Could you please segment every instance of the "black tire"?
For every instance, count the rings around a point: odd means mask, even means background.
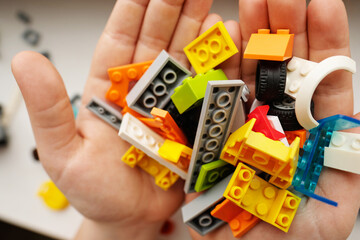
[[[279,62],[281,61],[273,61],[259,60],[258,62],[256,76],[255,94],[257,99],[260,101],[271,101],[280,100],[284,98],[284,94],[286,81],[286,61]]]
[[[280,101],[274,101],[269,104],[270,108],[268,114],[269,115],[273,115],[278,116],[279,119],[284,131],[293,131],[303,129],[303,128],[299,123],[296,117],[295,110],[295,100],[289,97],[286,97]],[[314,110],[314,105],[312,101],[311,106],[311,111],[313,114]]]

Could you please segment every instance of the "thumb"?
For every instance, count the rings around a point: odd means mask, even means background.
[[[61,174],[69,158],[69,156],[76,146],[75,142],[79,142],[78,140],[73,112],[64,84],[61,77],[57,71],[47,58],[38,53],[32,52],[21,52],[14,57],[12,61],[12,71],[21,91],[26,104],[41,161],[44,167],[53,179],[57,179]]]

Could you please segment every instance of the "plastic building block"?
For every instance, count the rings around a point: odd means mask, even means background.
[[[202,106],[202,109],[195,140],[190,164],[188,173],[188,177],[186,180],[184,189],[186,193],[193,192],[202,165],[219,159],[220,152],[230,132],[231,126],[238,109],[238,104],[241,104],[241,94],[244,82],[240,80],[227,80],[225,81],[209,81]]]
[[[282,190],[278,189],[259,177],[255,175],[251,182],[249,187],[244,196],[241,202],[240,207],[254,215],[259,218],[269,223],[283,231],[286,232],[288,231],[296,212],[301,200],[298,196],[286,190]]]
[[[235,131],[239,128],[245,124],[247,115],[247,111],[245,106],[245,102],[243,101],[242,100],[240,104],[238,104],[236,112],[234,119],[236,119],[237,120],[233,122],[231,126],[230,132],[234,132]],[[246,85],[245,84],[243,89],[245,89]],[[241,99],[243,99],[242,97]]]
[[[261,133],[253,132],[252,129],[257,120],[254,118],[250,120],[242,127],[230,135],[221,153],[220,159],[228,162],[234,165],[236,165],[239,160],[257,168],[273,176],[273,184],[281,188],[286,188],[291,185],[291,182],[295,173],[298,160],[299,150],[299,141],[298,137],[289,147],[278,141],[275,141],[266,137]]]
[[[40,33],[32,29],[27,29],[23,34],[22,36],[26,43],[27,43],[32,46],[36,46],[39,42],[41,37]]]
[[[129,166],[133,168],[147,155],[139,149],[138,150],[135,146],[131,146],[127,151],[122,157],[121,160]]]
[[[200,116],[201,113],[202,101],[201,99],[200,102],[190,109],[182,114],[180,114],[175,106],[171,100],[165,108],[166,111],[168,111],[176,123],[179,127],[184,133],[187,139],[190,146],[193,146]]]
[[[155,184],[162,188],[165,191],[169,188],[178,180],[179,176],[160,164],[156,161],[148,156],[140,150],[133,146],[132,145],[124,155],[121,160],[131,167],[139,166],[141,168],[146,172],[155,178]]]
[[[242,98],[243,102],[247,102],[249,100],[250,94],[250,89],[246,86],[248,85],[245,85],[242,93]]]
[[[189,165],[192,152],[192,149],[182,144],[166,139],[164,143],[159,149],[158,154],[165,159],[175,163],[182,169],[188,170]]]
[[[167,52],[163,50],[154,61],[128,94],[126,97],[126,101],[129,107],[141,114],[148,117],[152,117],[150,113],[153,107],[163,109],[170,100],[170,98],[173,93],[175,88],[187,77],[191,76],[191,72],[184,67],[169,55]]]
[[[249,111],[250,113],[255,110],[258,106],[266,105],[266,103],[262,101],[260,101],[255,98],[252,103]]]
[[[264,101],[269,101],[280,100],[283,98],[285,89],[286,79],[286,61],[275,61],[259,60],[257,66],[255,88],[255,95],[257,100]]]
[[[69,204],[68,200],[66,198],[63,193],[59,190],[53,182],[49,180],[49,181],[43,183],[38,191],[38,194],[43,200],[46,205],[53,210],[62,210],[66,208]]]
[[[238,153],[242,146],[244,141],[246,140],[252,131],[253,126],[254,126],[256,121],[255,117],[254,119],[251,119],[245,124],[230,135],[222,150],[220,157],[220,159],[221,159],[235,166],[238,164]]]
[[[127,113],[129,113],[133,116],[139,119],[142,118],[143,118],[145,117],[134,110],[130,108],[127,105],[122,109],[121,114],[124,115]]]
[[[187,145],[188,143],[186,137],[181,129],[179,128],[174,120],[170,114],[165,110],[160,109],[156,108],[153,108],[150,113],[155,118],[138,118],[145,124],[150,127],[156,132],[165,138],[175,141],[182,144]]]
[[[264,105],[258,107],[248,115],[248,120],[252,119],[253,118],[257,119],[254,126],[253,125],[252,131],[259,132],[263,133],[265,136],[269,138],[274,140],[278,140],[284,138],[285,136],[284,134],[274,129],[267,117],[267,113],[268,113],[270,107],[268,105]]]
[[[35,161],[39,161],[40,160],[39,157],[38,153],[37,148],[33,148],[32,153],[32,155]]]
[[[118,105],[123,108],[125,107],[126,103],[126,96],[128,93],[130,85],[130,82],[137,82],[153,62],[154,60],[150,61],[132,64],[127,65],[108,69],[108,74],[111,81],[111,86],[108,90],[105,97],[108,100]]]
[[[318,63],[296,57],[294,57],[288,62],[287,67],[287,74],[285,92],[286,94],[294,99],[296,99],[297,94],[302,84],[302,83],[306,77],[315,67]]]
[[[180,177],[176,173],[172,172],[168,169],[160,164],[156,161],[148,156],[145,156],[138,164],[138,166],[151,175],[155,178],[155,184],[160,187],[164,190],[166,190],[172,186],[179,178]]]
[[[208,81],[219,80],[228,80],[225,74],[221,69],[215,70],[212,69],[207,72],[203,74],[198,74],[194,77],[189,77],[185,79],[181,85],[174,89],[174,93],[171,97],[172,100],[181,115],[184,112],[201,99],[203,99],[205,95],[207,83]]]
[[[51,60],[51,56],[50,52],[45,50],[45,51],[38,52],[41,54],[45,57],[51,61],[53,60]]]
[[[288,96],[286,96],[281,100],[277,100],[270,103],[269,104],[270,108],[268,114],[271,115],[278,116],[279,119],[282,126],[285,131],[293,131],[303,129],[303,128],[298,121],[296,116],[295,109],[295,100]],[[311,112],[313,113],[314,108],[313,101],[311,107]]]
[[[285,134],[287,139],[290,144],[293,142],[296,137],[299,137],[300,139],[300,148],[303,148],[303,146],[306,140],[306,135],[307,131],[304,129],[300,129],[302,130],[290,131],[285,131]]]
[[[81,105],[81,96],[79,94],[75,94],[70,100],[71,105],[73,110],[74,116],[76,118],[80,107]]]
[[[254,170],[242,163],[239,163],[237,166],[235,171],[223,195],[223,196],[239,206],[244,196],[249,187],[252,180],[255,174],[255,170]]]
[[[324,149],[329,146],[333,131],[336,131],[354,128],[360,126],[360,122],[359,120],[342,115],[337,115],[319,120],[319,126],[310,130],[310,134],[303,147],[304,151],[303,155],[299,159],[297,169],[292,184],[296,190],[306,195],[334,206],[338,206],[336,202],[314,194],[315,189],[321,172],[323,167],[324,155]]]
[[[238,52],[238,50],[235,44],[231,38],[224,25],[223,22],[218,22],[206,31],[184,48],[184,51],[188,58],[191,64],[197,73],[202,73],[206,72],[211,69],[223,62]]]
[[[117,130],[119,129],[122,121],[123,116],[122,115],[117,109],[113,107],[109,104],[102,100],[96,97],[93,97],[91,101],[88,103],[87,108],[97,116],[109,124]]]
[[[208,189],[212,187],[230,174],[233,173],[235,168],[231,164],[225,163],[227,162],[220,160],[218,160],[213,162],[202,165],[201,169],[194,188],[196,192],[200,192]]]
[[[272,127],[277,131],[283,134],[284,134],[285,137],[278,140],[281,141],[285,146],[289,146],[289,143],[287,139],[284,131],[280,122],[279,118],[276,116],[267,115],[267,119],[268,119]]]
[[[202,235],[205,235],[210,232],[221,226],[221,225],[225,223],[221,220],[211,216],[210,212],[214,209],[217,204],[224,199],[222,195],[226,188],[231,177],[232,176],[228,176],[213,187],[182,207],[183,222],[189,226]]]
[[[18,11],[17,11],[16,15],[17,19],[18,19],[25,24],[30,24],[32,21],[31,16],[27,13],[21,10],[20,10]]]
[[[309,130],[316,127],[319,123],[314,119],[311,113],[311,100],[316,88],[325,77],[329,74],[335,71],[340,70],[345,70],[350,72],[355,73],[356,69],[356,65],[355,61],[350,58],[346,56],[334,56],[326,59],[319,63],[306,75],[305,79],[301,82],[300,87],[297,92],[295,104],[295,111],[298,122],[306,129]]]
[[[270,34],[270,29],[259,29],[257,35],[256,33],[252,34],[250,38],[244,53],[244,58],[252,59],[265,60],[280,61],[284,61],[292,57],[292,53],[294,38],[294,34],[289,34],[289,29],[278,29],[276,34]]]
[[[7,145],[8,143],[9,138],[8,137],[6,126],[5,127],[2,121],[2,108],[0,104],[0,147],[3,147]]]
[[[331,140],[329,147],[325,147],[324,158],[324,166],[325,166],[353,173],[360,174],[360,134],[351,133],[334,131],[332,135]]]
[[[261,220],[243,209],[239,207],[226,198],[222,203],[218,204],[211,212],[211,215],[224,221],[228,223],[235,238],[239,238],[245,234],[257,224]]]
[[[147,155],[152,158],[171,171],[179,175],[181,178],[186,179],[187,175],[187,171],[181,168],[177,165],[162,158],[158,153],[159,148],[162,146],[165,140],[160,136],[154,132],[145,125],[139,120],[130,114],[128,113],[124,115],[122,123],[119,132],[119,136],[142,151]]]

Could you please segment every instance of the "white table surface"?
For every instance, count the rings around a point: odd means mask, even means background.
[[[115,0],[80,0],[76,1],[22,0],[16,0],[10,1],[0,0],[0,104],[6,104],[10,97],[11,91],[17,87],[11,73],[10,66],[11,58],[18,52],[22,50],[49,51],[55,65],[63,77],[70,96],[76,93],[81,93],[87,76],[94,48],[114,4]],[[64,211],[56,212],[49,210],[36,195],[39,186],[49,178],[42,168],[40,163],[33,160],[31,152],[35,144],[25,106],[22,101],[9,130],[10,142],[8,147],[0,150],[0,219],[7,222],[47,235],[62,239],[69,239],[74,236],[81,222],[81,216],[71,206]],[[358,13],[360,9],[360,1],[346,1],[348,7],[351,35],[352,56],[355,61],[360,63],[360,49],[358,44],[360,37],[360,31],[357,25],[360,20]],[[31,27],[41,33],[41,41],[37,47],[29,47],[20,36],[27,27],[15,17],[17,10],[23,10],[31,16],[33,21]],[[225,19],[237,19],[237,0],[215,0],[213,10],[223,15]],[[181,216],[178,212],[173,219],[177,223],[173,235],[160,237],[162,239],[189,239],[189,236],[181,222]],[[360,108],[359,81],[359,74],[354,74],[355,90],[355,108],[357,112]],[[352,234],[348,239],[360,239],[360,221],[359,218]]]

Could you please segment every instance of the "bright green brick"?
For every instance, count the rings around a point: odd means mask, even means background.
[[[181,114],[191,107],[194,104],[198,101],[204,98],[206,90],[207,82],[217,80],[228,80],[225,74],[221,69],[215,70],[212,69],[207,72],[203,74],[197,74],[194,78],[190,77],[184,79],[181,85],[174,89],[174,93],[171,97],[172,100],[179,112]]]
[[[196,192],[200,192],[210,188],[220,181],[233,172],[234,172],[235,168],[234,166],[222,160],[219,160],[212,162],[202,165],[197,181],[194,188]]]

